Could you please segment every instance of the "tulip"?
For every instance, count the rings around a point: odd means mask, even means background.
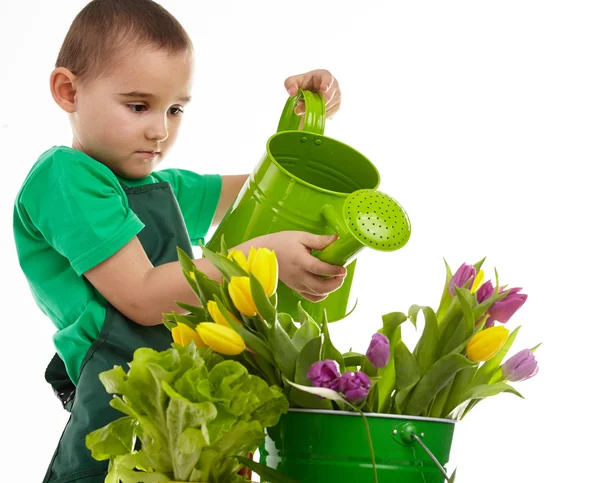
[[[258,314],[256,306],[252,297],[249,277],[232,276],[228,288],[229,294],[235,307],[244,315],[248,317],[252,317]]]
[[[237,249],[232,249],[228,254],[227,258],[230,260],[234,261],[242,268],[247,272],[248,272],[248,263],[246,257],[243,252]]]
[[[207,309],[211,317],[215,323],[225,326],[229,327],[229,324],[224,316],[219,309],[218,304],[213,300],[207,302]],[[228,311],[228,313],[237,323],[241,325],[241,323],[232,313]]]
[[[448,287],[449,293],[453,296],[457,295],[456,294],[455,286],[461,288],[466,284],[468,280],[475,277],[476,273],[475,268],[471,265],[467,265],[463,263],[451,278]]]
[[[377,333],[372,336],[372,339],[366,353],[367,358],[370,361],[374,368],[384,368],[388,363],[390,359],[390,344],[388,338],[383,334]]]
[[[359,402],[364,400],[368,395],[371,385],[370,378],[363,372],[357,371],[355,372],[345,372],[339,380],[339,386],[337,390],[342,393],[349,402]]]
[[[489,280],[476,290],[477,303],[480,304],[491,297],[494,292],[494,288],[492,282]]]
[[[507,339],[510,331],[503,326],[495,326],[488,329],[484,329],[471,338],[467,344],[466,349],[467,356],[472,360],[476,362],[481,362],[489,360],[501,349]]]
[[[337,391],[340,375],[337,362],[330,360],[326,360],[324,361],[318,361],[312,364],[307,373],[307,377],[311,382],[314,387],[319,387],[330,388]]]
[[[173,328],[171,332],[174,341],[181,346],[186,347],[192,340],[197,347],[206,347],[206,344],[202,340],[198,333],[193,329],[187,325],[182,323],[178,322],[176,327]]]
[[[520,288],[514,288],[509,291],[508,295],[501,300],[496,301],[489,309],[489,314],[492,319],[505,324],[525,302],[528,296],[525,294],[519,294]]]
[[[514,382],[523,381],[532,377],[537,374],[539,368],[536,360],[530,349],[524,349],[517,353],[510,358],[501,366],[503,377],[505,380]]]
[[[239,354],[245,350],[245,344],[242,337],[230,327],[208,322],[202,322],[197,325],[196,329],[205,344],[216,352],[225,355],[235,355]]]
[[[248,261],[248,269],[258,280],[264,289],[268,297],[271,297],[276,291],[278,280],[278,265],[276,256],[274,251],[264,248],[255,249],[254,247],[251,247],[249,252]]]

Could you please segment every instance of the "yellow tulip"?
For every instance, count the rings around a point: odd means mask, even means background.
[[[184,347],[188,345],[193,340],[197,347],[206,347],[206,344],[202,340],[198,333],[193,329],[187,325],[182,323],[178,322],[176,327],[172,329],[172,335],[174,342]]]
[[[484,276],[484,272],[483,270],[479,270],[476,275],[471,288],[470,291],[471,293],[475,293],[481,286],[483,282]]]
[[[229,327],[229,324],[224,316],[220,310],[217,303],[213,300],[207,302],[207,309],[214,322],[220,325],[224,326]],[[232,313],[228,311],[228,313],[238,324],[242,324]]]
[[[249,252],[248,261],[248,267],[250,272],[256,277],[263,287],[268,297],[272,296],[275,292],[277,288],[278,278],[278,262],[274,251],[264,248],[255,249],[251,247]]]
[[[481,362],[490,360],[502,347],[507,339],[510,331],[503,326],[499,325],[481,331],[471,338],[466,347],[467,356],[472,360],[476,362]]]
[[[209,346],[215,352],[225,355],[235,355],[239,354],[245,350],[245,343],[241,336],[230,327],[208,322],[202,322],[197,325],[196,330],[205,344]]]
[[[236,308],[244,315],[250,317],[255,316],[258,312],[251,294],[250,281],[249,277],[232,276],[228,288],[229,294]]]
[[[230,260],[234,261],[242,268],[247,272],[248,272],[248,262],[246,258],[246,257],[242,251],[236,249],[232,249],[234,250],[229,251],[227,258]]]

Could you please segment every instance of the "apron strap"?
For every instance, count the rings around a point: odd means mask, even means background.
[[[70,379],[67,373],[65,365],[63,361],[56,352],[48,365],[45,374],[45,379],[52,387],[55,394],[61,402],[65,410],[70,411],[72,401],[75,394],[75,386]]]

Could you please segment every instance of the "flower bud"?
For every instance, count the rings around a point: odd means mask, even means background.
[[[208,322],[202,322],[197,325],[196,329],[205,344],[216,352],[225,355],[235,355],[239,354],[245,350],[245,343],[241,336],[230,327]]]
[[[207,309],[211,317],[215,323],[225,326],[229,327],[229,324],[224,316],[219,309],[218,304],[213,300],[207,302]],[[228,314],[234,319],[235,319],[238,324],[242,324],[232,313],[228,311]]]
[[[477,303],[480,304],[492,296],[494,292],[494,288],[492,282],[488,280],[476,291]]]
[[[532,377],[537,374],[539,368],[536,360],[530,349],[524,349],[509,358],[501,367],[504,380],[515,382],[523,381]]]
[[[384,368],[388,363],[390,359],[390,344],[388,339],[383,333],[377,333],[372,336],[372,339],[366,353],[366,356],[373,366],[375,368]]]
[[[489,314],[492,319],[505,324],[525,302],[528,296],[525,294],[521,294],[517,293],[523,288],[514,288],[509,290],[509,294],[501,300],[496,301],[489,309]]]
[[[230,250],[227,256],[228,259],[234,261],[242,268],[247,272],[248,272],[248,263],[246,257],[243,252],[237,249],[234,249]]]
[[[481,362],[489,360],[501,349],[507,339],[510,331],[503,326],[495,326],[488,329],[484,329],[471,338],[467,344],[466,349],[467,356],[473,361],[477,362]]]
[[[364,400],[368,395],[371,385],[370,378],[363,372],[357,371],[355,372],[345,372],[339,380],[339,386],[337,391],[342,393],[349,402],[359,402]]]
[[[448,288],[449,292],[452,296],[456,296],[456,291],[455,286],[461,288],[465,285],[470,278],[472,279],[476,276],[476,271],[474,267],[465,263],[463,263],[451,278],[449,284]]]
[[[330,360],[326,360],[324,361],[318,361],[312,364],[307,374],[307,378],[309,379],[314,387],[319,387],[330,388],[337,391],[337,383],[340,376],[339,370],[337,362]]]
[[[250,317],[257,315],[257,309],[252,297],[249,277],[232,276],[228,288],[229,294],[235,307],[244,315]]]
[[[197,347],[206,347],[206,345],[196,331],[187,325],[180,322],[178,322],[176,327],[173,328],[171,332],[174,342],[184,347],[188,345],[193,340]]]
[[[270,297],[275,293],[278,281],[278,263],[274,251],[266,248],[262,248],[256,249],[252,246],[249,251],[248,262],[248,270],[258,279],[265,291],[267,296]]]

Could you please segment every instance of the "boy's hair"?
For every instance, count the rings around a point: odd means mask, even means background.
[[[108,73],[111,66],[116,64],[116,55],[121,49],[132,44],[141,47],[151,47],[174,54],[193,51],[193,45],[188,35],[180,23],[162,6],[151,0],[93,0],[82,9],[72,23],[60,50],[55,67],[65,67],[81,79],[99,77]]]

